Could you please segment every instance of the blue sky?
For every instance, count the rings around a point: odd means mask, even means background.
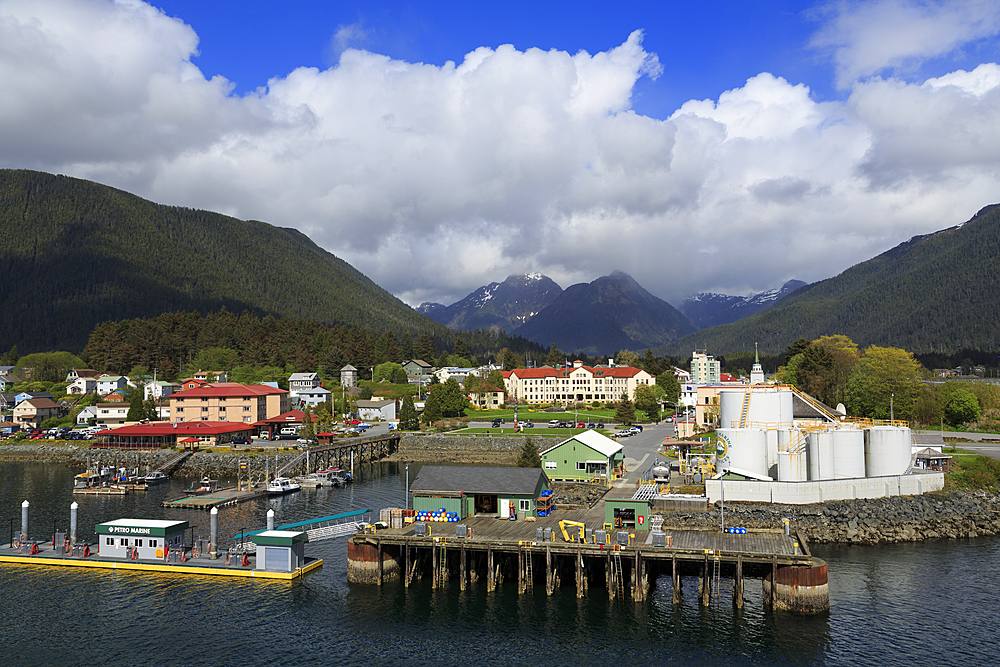
[[[161,203],[196,207],[299,229],[408,303],[457,301],[475,288],[514,273],[544,272],[564,287],[624,269],[654,294],[675,303],[700,290],[743,294],[779,287],[786,279],[822,280],[907,240],[966,220],[983,206],[1000,200],[1000,0],[839,0],[812,2],[503,3],[219,2],[114,0],[0,0],[0,166],[68,174],[122,188]]]

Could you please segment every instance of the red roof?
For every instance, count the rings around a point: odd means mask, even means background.
[[[549,368],[515,369],[509,373],[514,374],[521,379],[533,379],[570,377],[573,372],[580,369],[587,370],[593,377],[612,377],[627,378],[634,377],[641,369],[623,366],[611,368],[607,367],[592,367],[583,366],[576,368]]]
[[[179,440],[180,443],[195,443],[199,442],[199,438],[191,437],[190,437]]]
[[[186,390],[172,394],[170,398],[230,397],[235,396],[260,395],[285,394],[287,390],[273,388],[267,385],[244,385],[237,383],[214,383],[200,387]]]
[[[97,435],[112,434],[119,436],[158,436],[174,434],[181,435],[205,436],[252,430],[252,425],[239,422],[224,422],[193,421],[189,422],[156,422],[145,424],[140,424],[102,431]]]
[[[252,426],[262,426],[271,423],[300,423],[304,421],[304,412],[300,410],[294,410],[280,414],[274,417],[259,421],[252,424]]]

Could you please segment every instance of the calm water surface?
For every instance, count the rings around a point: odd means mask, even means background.
[[[1000,540],[987,538],[876,548],[814,547],[830,564],[831,612],[806,618],[762,610],[759,580],[747,580],[747,606],[739,613],[728,604],[702,610],[695,601],[696,581],[686,582],[684,604],[672,605],[669,578],[661,579],[647,603],[609,602],[599,589],[580,601],[570,585],[550,598],[541,590],[519,597],[514,583],[489,596],[481,584],[463,593],[454,585],[431,591],[429,581],[379,587],[347,584],[345,539],[307,544],[307,554],[324,558],[324,568],[295,583],[158,574],[0,565],[0,587],[6,599],[0,617],[6,665],[321,665],[354,664],[403,665],[614,664],[657,665],[988,665],[1000,663],[1000,595],[993,580],[1000,565]],[[278,524],[357,509],[402,505],[405,485],[398,466],[383,464],[357,469],[359,481],[349,488],[306,490],[283,498],[262,500],[220,510],[220,537],[264,526],[267,508],[275,508]],[[67,528],[73,469],[52,465],[0,464],[0,506],[19,528],[21,501],[30,500],[33,538]],[[209,534],[207,512],[162,509],[158,504],[196,480],[180,478],[144,494],[121,497],[78,497],[81,539],[93,538],[94,524],[127,516],[189,520],[200,537]]]

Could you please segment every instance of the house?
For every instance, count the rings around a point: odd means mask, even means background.
[[[626,366],[609,366],[587,367],[576,361],[572,368],[550,368],[516,369],[504,372],[506,395],[520,403],[537,404],[550,404],[583,401],[613,402],[619,400],[624,392],[630,400],[634,400],[636,387],[644,384],[649,385],[654,384],[655,378],[644,370]]]
[[[16,404],[16,394],[12,392],[0,392],[0,412],[5,413],[10,412]]]
[[[358,400],[357,404],[358,418],[364,420],[372,420],[379,419],[385,421],[393,421],[397,419],[398,411],[398,405],[396,400],[392,399],[374,399],[370,400]]]
[[[96,380],[100,373],[93,369],[71,369],[67,374],[65,382],[72,383],[78,379],[83,378],[88,378]]]
[[[127,402],[124,390],[115,390],[102,397],[104,402],[111,403],[125,403]]]
[[[198,422],[165,424],[161,423],[135,424],[113,430],[99,432],[97,436],[111,447],[134,448],[150,448],[174,446],[184,444],[185,448],[191,444],[209,446],[230,444],[234,438],[250,438],[254,429],[248,424],[228,422]]]
[[[38,428],[45,420],[60,416],[60,407],[49,398],[33,398],[21,401],[14,407],[13,414],[13,420],[17,423],[23,425],[28,425]]]
[[[182,391],[207,386],[210,384],[206,380],[193,378],[188,378],[180,381],[181,389]]]
[[[452,378],[456,379],[460,384],[463,383],[466,377],[471,374],[477,374],[476,368],[442,367],[433,373],[442,383]]]
[[[217,422],[227,421],[234,422],[254,423],[290,411],[289,391],[264,385],[243,385],[236,383],[216,383],[175,393],[168,397],[170,408],[170,418],[172,422],[204,421]]]
[[[608,484],[622,475],[623,456],[622,445],[594,430],[585,430],[540,453],[543,469],[552,481],[581,482],[597,482]]]
[[[341,378],[340,383],[342,387],[353,387],[357,386],[358,378],[358,369],[349,364],[342,368],[340,372]]]
[[[85,406],[77,413],[76,420],[77,425],[84,425],[89,424],[91,419],[94,419],[96,424],[97,410],[96,406]]]
[[[403,367],[407,374],[408,378],[412,379],[430,375],[434,367],[422,360],[418,359],[411,359],[402,364]]]
[[[292,398],[297,397],[300,391],[319,387],[321,383],[318,373],[292,373],[289,377],[289,391]]]
[[[128,377],[117,375],[103,375],[97,378],[97,395],[104,396],[116,390],[125,389],[128,385]]]
[[[67,393],[72,394],[83,394],[96,393],[97,389],[97,380],[93,377],[78,377],[67,386]]]
[[[469,401],[478,409],[498,409],[505,403],[505,392],[499,388],[484,385],[469,394]]]
[[[0,373],[0,392],[5,391],[9,388],[18,383],[19,381],[17,378],[10,374]]]
[[[201,380],[210,383],[224,383],[228,381],[228,371],[207,371],[199,370],[192,375],[193,379]]]
[[[454,466],[438,466],[424,465],[409,487],[413,495],[413,508],[416,512],[444,510],[457,513],[460,520],[473,516],[486,517],[535,516],[536,501],[549,486],[549,479],[540,468]]]
[[[927,448],[919,449],[916,453],[914,461],[914,468],[917,469],[948,472],[951,472],[952,466],[952,456],[943,454],[941,451],[929,447]]]
[[[14,404],[16,405],[25,400],[45,398],[53,401],[54,397],[50,392],[21,392],[16,394],[15,395]]]
[[[150,382],[145,385],[143,391],[144,401],[152,397],[158,401],[165,399],[174,393],[180,391],[181,385],[174,383],[159,380],[154,382]]]
[[[121,403],[108,403],[102,402],[93,407],[96,411],[95,424],[99,426],[108,427],[115,427],[124,425],[130,405]]]
[[[315,388],[300,390],[294,400],[303,406],[314,407],[331,399],[331,392],[325,388],[316,386]]]

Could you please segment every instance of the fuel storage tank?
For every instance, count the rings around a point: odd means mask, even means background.
[[[872,477],[903,474],[909,466],[912,456],[912,438],[909,428],[889,426],[874,426],[865,430],[865,466],[866,476]]]
[[[790,390],[776,387],[753,387],[750,392],[746,422],[758,424],[767,423],[771,424],[786,423],[790,424],[793,420],[793,398]],[[746,387],[720,390],[720,423],[725,427],[737,427],[741,419],[744,401],[747,395]]]
[[[720,468],[735,468],[764,476],[768,476],[767,451],[767,445],[765,431],[761,429],[748,429],[721,428],[717,430],[718,444],[717,453]]]
[[[831,430],[811,431],[807,437],[807,447],[809,467],[809,480],[816,480],[833,479],[835,474],[834,439],[834,432]]]
[[[865,459],[865,435],[863,430],[855,428],[842,428],[835,431],[833,435],[834,441],[834,477],[839,479],[864,477],[866,472]]]
[[[778,476],[778,480],[782,482],[801,482],[807,480],[807,473],[806,452],[803,450],[793,452],[785,451],[778,452],[778,462],[777,466]]]

